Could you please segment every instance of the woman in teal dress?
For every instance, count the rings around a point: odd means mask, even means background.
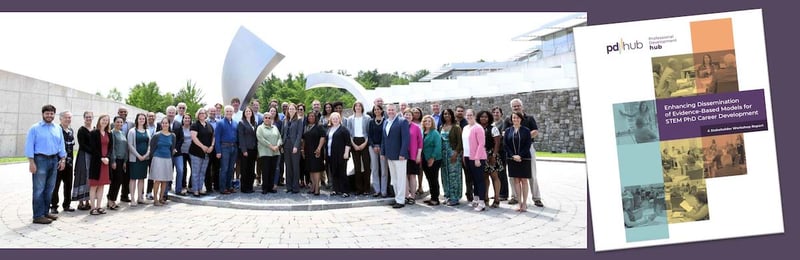
[[[462,150],[461,129],[455,122],[454,112],[450,109],[445,109],[442,113],[442,124],[439,129],[442,140],[442,164],[441,173],[442,185],[448,206],[454,206],[458,205],[462,194],[461,155]]]
[[[147,170],[149,163],[149,142],[150,140],[147,128],[146,116],[141,113],[136,115],[136,127],[129,130],[127,137],[129,149],[130,178],[129,185],[129,189],[131,196],[130,206],[135,206],[139,204],[145,203],[144,196],[144,185],[147,174]]]

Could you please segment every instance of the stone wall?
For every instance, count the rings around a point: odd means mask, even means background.
[[[476,111],[489,110],[495,106],[501,107],[505,116],[509,116],[511,111],[510,100],[517,98],[522,100],[526,113],[533,115],[539,128],[539,137],[533,142],[537,151],[581,153],[585,152],[580,101],[577,87],[569,89],[551,90],[538,91],[492,97],[461,99],[439,101],[443,109],[448,108],[454,109],[456,105],[461,104]],[[430,105],[432,101],[411,104],[412,106],[424,108],[426,114],[430,112]]]
[[[128,108],[128,120],[132,120],[137,113],[144,112],[144,110],[105,98],[52,83],[13,73],[0,70],[0,157],[23,156],[27,132],[34,123],[41,121],[41,107],[46,104],[51,104],[56,107],[57,113],[67,110],[73,112],[72,126],[74,130],[83,124],[82,115],[84,111],[93,111],[96,119],[101,114],[115,115],[118,108],[123,105]],[[55,123],[59,124],[59,119],[56,115]]]

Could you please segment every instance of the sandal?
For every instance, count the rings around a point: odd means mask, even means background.
[[[493,200],[495,201],[491,204],[491,208],[498,208],[500,203],[499,204],[499,200]]]
[[[97,211],[98,212],[101,214],[106,214],[107,212],[102,208],[98,208]]]
[[[92,215],[100,215],[100,213],[96,210],[98,209],[92,209],[89,214]]]
[[[154,206],[162,206],[165,205],[160,202],[160,201],[156,201],[154,204]]]

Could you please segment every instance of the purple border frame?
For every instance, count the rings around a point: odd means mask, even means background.
[[[242,12],[269,11],[443,11],[464,12],[583,11],[588,12],[589,25],[753,9],[763,9],[772,98],[773,128],[776,135],[782,197],[786,200],[800,197],[800,189],[791,189],[793,183],[800,183],[800,176],[791,173],[800,168],[790,163],[790,156],[800,139],[794,133],[800,132],[791,105],[799,91],[792,87],[794,71],[794,59],[795,47],[789,32],[794,32],[795,10],[790,1],[771,1],[761,2],[734,0],[724,2],[676,0],[660,2],[628,0],[582,1],[578,0],[536,1],[503,0],[487,1],[470,0],[433,2],[421,0],[408,0],[391,2],[360,0],[325,1],[321,0],[299,0],[281,2],[242,0],[212,1],[160,1],[150,0],[128,1],[79,0],[70,1],[46,0],[9,0],[0,5],[0,11],[45,11],[174,11],[207,12],[225,11]],[[678,256],[691,256],[697,258],[753,259],[771,255],[789,255],[800,240],[797,231],[799,205],[791,202],[783,203],[785,234],[771,235],[596,253],[593,246],[593,235],[591,231],[591,213],[588,220],[589,224],[588,250],[477,250],[473,249],[453,250],[392,250],[386,249],[352,250],[140,250],[123,249],[117,250],[1,249],[0,254],[5,259],[21,259],[29,257],[59,259],[113,258],[120,259],[141,259],[145,257],[193,259],[221,259],[226,257],[247,258],[265,257],[300,258],[322,257],[322,259],[339,258],[412,259],[435,258],[476,259],[506,259],[513,257],[548,259],[558,258],[624,259],[639,259],[643,256],[653,259],[672,259]],[[759,205],[742,205],[757,208]]]

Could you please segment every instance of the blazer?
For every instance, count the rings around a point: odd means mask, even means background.
[[[504,144],[504,149],[507,159],[511,159],[512,156],[517,155],[521,156],[523,160],[524,159],[531,159],[532,157],[530,152],[530,148],[532,144],[532,140],[529,134],[531,130],[525,126],[521,126],[518,133],[515,136],[513,126],[506,129],[503,139]]]
[[[238,144],[240,151],[243,152],[250,150],[254,150],[257,149],[257,143],[255,127],[251,125],[248,121],[243,120],[238,123],[237,130]]]
[[[297,148],[298,150],[298,155],[301,148],[300,143],[302,138],[303,130],[303,120],[287,120],[284,124],[282,131],[282,137],[285,149],[286,147]],[[291,150],[283,152],[291,153]]]
[[[362,129],[363,137],[367,139],[366,141],[369,142],[369,126],[372,121],[371,117],[363,113],[361,119],[362,123],[361,127]],[[345,121],[345,125],[351,135],[351,139],[355,137],[355,124],[354,120],[356,120],[355,115],[348,117]]]
[[[482,126],[478,124],[473,124],[475,125],[471,127],[469,136],[462,136],[462,138],[469,138],[468,140],[470,147],[470,153],[463,156],[468,157],[472,160],[483,160],[487,159],[485,144],[485,134],[484,130]]]
[[[177,120],[173,120],[170,132],[174,134],[176,138],[176,139],[174,147],[181,147],[184,141],[184,137],[181,122]],[[155,131],[154,135],[161,131],[161,125],[157,123],[156,133]],[[181,154],[179,153],[175,153],[177,154],[173,154],[173,156],[177,156]]]
[[[113,156],[113,151],[114,139],[111,133],[106,133],[109,140],[107,147],[107,152],[106,158],[109,158],[109,165],[103,165],[101,159],[101,137],[100,130],[95,129],[90,132],[89,137],[89,141],[91,148],[91,162],[89,174],[89,178],[96,180],[100,178],[100,173],[101,167],[108,167],[111,173],[111,164],[114,163]]]
[[[388,118],[384,119],[382,127],[383,138],[380,149],[381,155],[385,156],[389,160],[399,160],[399,157],[402,156],[407,159],[410,159],[408,150],[410,141],[409,122],[400,116],[396,116],[391,125],[388,134],[386,132],[386,127],[390,121]]]
[[[135,162],[138,160],[137,156],[143,156],[147,154],[139,154],[136,148],[136,138],[137,130],[134,128],[129,130],[127,134],[128,150],[129,155],[128,157],[128,161],[131,162]],[[148,140],[148,153],[150,152],[149,148],[149,142],[151,138],[148,132],[147,136]]]
[[[332,142],[331,147],[329,160],[336,161],[344,161],[343,155],[344,157],[345,148],[351,144],[351,136],[348,130],[344,126],[340,125],[333,134],[331,141]],[[327,139],[327,132],[325,136]],[[323,145],[326,147],[328,145]]]

